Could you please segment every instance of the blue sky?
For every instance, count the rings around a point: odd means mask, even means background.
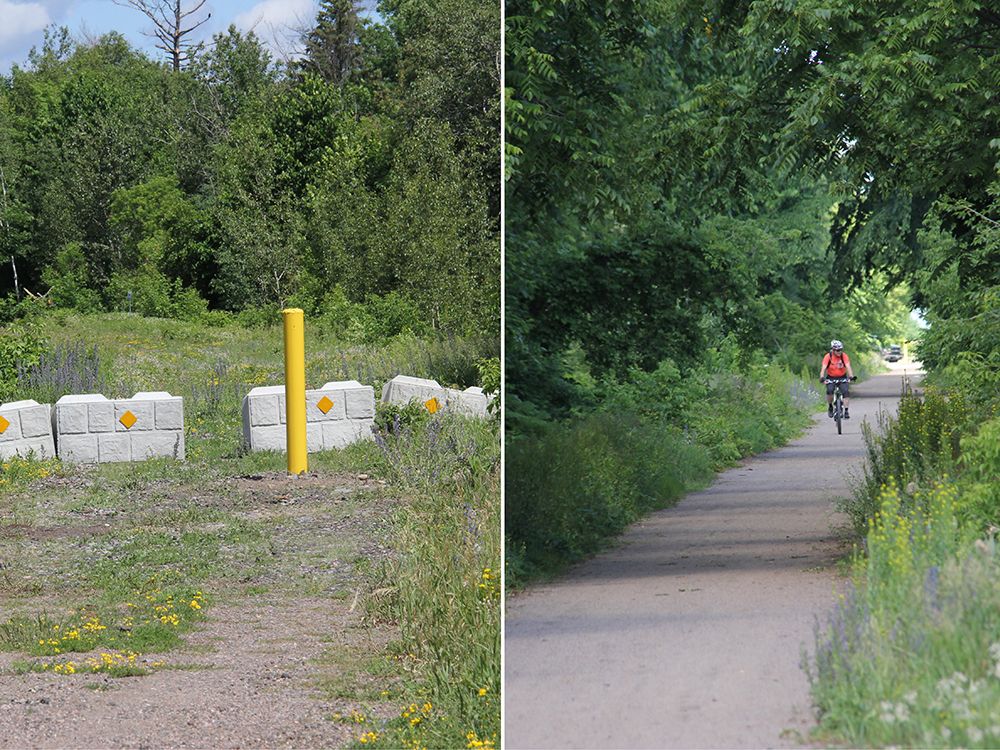
[[[152,31],[152,25],[139,11],[117,5],[111,0],[0,0],[0,74],[7,74],[14,63],[25,65],[30,48],[42,44],[44,28],[51,25],[68,27],[74,39],[82,41],[113,31],[119,31],[135,46],[160,59],[164,55],[154,48],[152,40],[142,32]],[[212,18],[195,32],[199,39],[210,40],[212,35],[234,24],[242,30],[254,29],[258,35],[267,42],[277,56],[294,52],[293,29],[308,25],[315,17],[317,0],[207,0],[201,11],[211,11]],[[182,0],[182,7],[191,7],[196,3],[191,0]]]

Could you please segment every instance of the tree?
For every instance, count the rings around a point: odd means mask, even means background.
[[[356,0],[322,0],[315,25],[305,36],[305,56],[299,63],[300,70],[313,74],[334,85],[345,85],[355,74],[362,64],[362,49],[360,43],[361,22],[358,17]]]
[[[185,8],[181,0],[114,0],[116,4],[137,10],[147,17],[154,25],[154,30],[148,34],[159,42],[155,46],[168,54],[174,72],[179,72],[183,64],[191,62],[193,45],[188,39],[189,35],[211,18],[211,12],[196,22],[195,17],[208,0],[196,0],[193,6]]]

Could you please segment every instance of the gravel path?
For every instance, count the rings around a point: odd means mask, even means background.
[[[841,531],[846,519],[834,514],[834,499],[848,495],[845,474],[862,466],[861,420],[873,420],[880,405],[892,409],[901,389],[901,376],[894,372],[852,387],[851,416],[841,436],[823,413],[804,436],[781,449],[754,458],[720,475],[712,486],[633,526],[615,549],[579,565],[563,579],[509,599],[505,635],[505,745],[512,750],[526,748],[744,748],[803,746],[814,723],[806,676],[800,666],[802,649],[812,647],[814,621],[829,611],[842,584],[835,565],[846,551]]]

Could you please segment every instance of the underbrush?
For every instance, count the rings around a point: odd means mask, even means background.
[[[400,553],[375,572],[367,611],[374,619],[398,624],[401,637],[390,647],[405,667],[402,691],[403,703],[396,718],[366,727],[357,743],[369,747],[499,747],[500,719],[500,455],[497,423],[438,414],[422,424],[390,426],[380,431],[376,441],[382,453],[377,470],[405,495],[406,503],[394,520],[392,544]]]
[[[997,747],[1000,742],[1000,587],[1000,557],[995,539],[1000,521],[1000,420],[968,405],[978,401],[953,391],[930,389],[923,399],[905,392],[895,416],[881,415],[881,430],[865,432],[869,462],[848,506],[856,527],[864,523],[863,546],[855,558],[850,589],[826,623],[817,627],[815,656],[807,664],[824,735],[855,746]]]
[[[567,564],[602,548],[611,537],[648,512],[668,506],[686,492],[704,485],[714,473],[742,457],[782,444],[804,427],[817,398],[784,370],[755,359],[738,363],[716,354],[703,368],[683,374],[668,360],[652,373],[635,373],[630,383],[611,385],[601,407],[593,413],[562,423],[538,425],[530,433],[512,436],[506,442],[506,580],[511,587],[556,571]]]

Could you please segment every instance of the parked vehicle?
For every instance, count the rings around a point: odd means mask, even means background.
[[[900,345],[891,345],[884,356],[887,362],[895,362],[901,360],[903,357],[902,350]]]

